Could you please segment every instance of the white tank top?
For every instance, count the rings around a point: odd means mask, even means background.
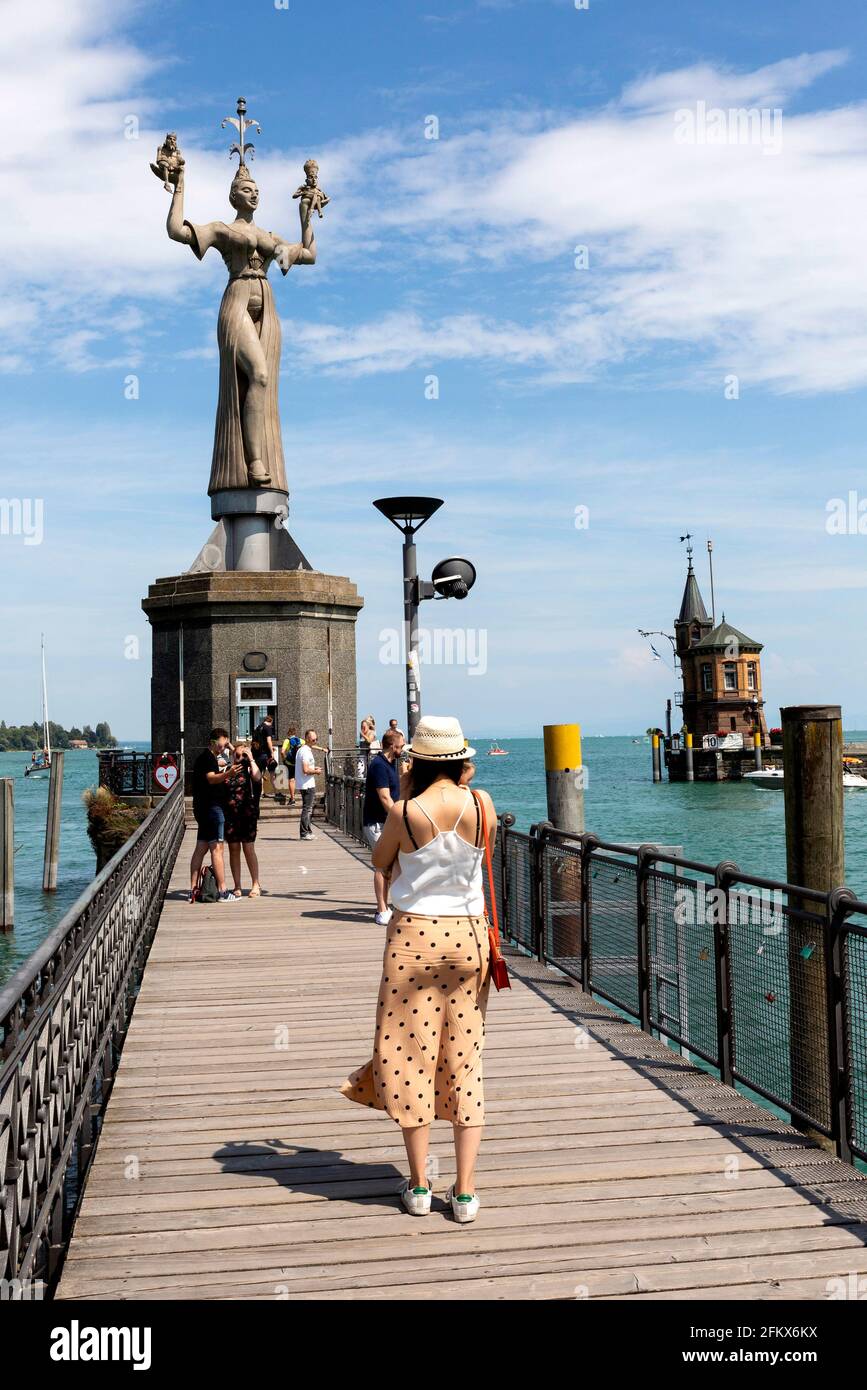
[[[448,831],[440,829],[420,804],[416,802],[437,831],[434,838],[414,851],[398,854],[399,876],[392,881],[391,898],[394,905],[402,911],[427,916],[483,915],[485,908],[482,871],[484,847],[477,847],[462,838],[456,829],[465,809],[461,810],[454,827]]]

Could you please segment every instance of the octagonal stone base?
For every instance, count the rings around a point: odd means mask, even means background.
[[[355,621],[363,602],[351,580],[304,569],[267,572],[235,571],[190,573],[155,580],[142,604],[153,630],[152,693],[152,748],[156,751],[185,749],[188,789],[193,758],[205,746],[212,726],[223,725],[234,738],[238,731],[237,680],[276,679],[276,732],[282,742],[287,724],[317,728],[322,745],[327,740],[329,672],[331,680],[334,747],[353,747],[356,737]]]

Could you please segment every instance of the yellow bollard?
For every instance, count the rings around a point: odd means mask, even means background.
[[[586,777],[582,760],[581,733],[579,724],[558,724],[543,726],[548,817],[557,829],[573,833],[584,832],[584,789]]]

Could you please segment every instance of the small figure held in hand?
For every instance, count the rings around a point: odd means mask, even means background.
[[[297,189],[292,198],[301,198],[301,218],[303,224],[315,210],[322,219],[324,205],[325,207],[331,199],[318,186],[319,165],[314,159],[308,159],[303,166],[307,181]]]
[[[155,175],[163,180],[163,185],[166,191],[172,192],[174,187],[178,184],[185,162],[179,151],[176,133],[167,133],[164,143],[158,148],[154,162],[150,166]]]

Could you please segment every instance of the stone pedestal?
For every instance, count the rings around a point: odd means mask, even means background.
[[[302,558],[304,567],[269,571],[202,569],[155,581],[142,605],[153,629],[152,748],[157,751],[183,749],[187,760],[187,789],[193,757],[206,746],[211,727],[222,724],[234,739],[239,730],[238,682],[276,682],[276,736],[282,742],[287,724],[317,728],[321,745],[327,742],[330,665],[334,747],[348,748],[356,741],[355,621],[363,602],[350,579],[313,572]],[[263,532],[254,528],[244,536],[240,551],[250,544],[255,555]],[[279,533],[294,546],[286,532]]]
[[[310,564],[283,525],[288,515],[288,493],[279,489],[223,489],[211,496],[211,515],[217,524],[191,567],[190,573],[225,571],[261,572],[302,569],[311,570]]]

